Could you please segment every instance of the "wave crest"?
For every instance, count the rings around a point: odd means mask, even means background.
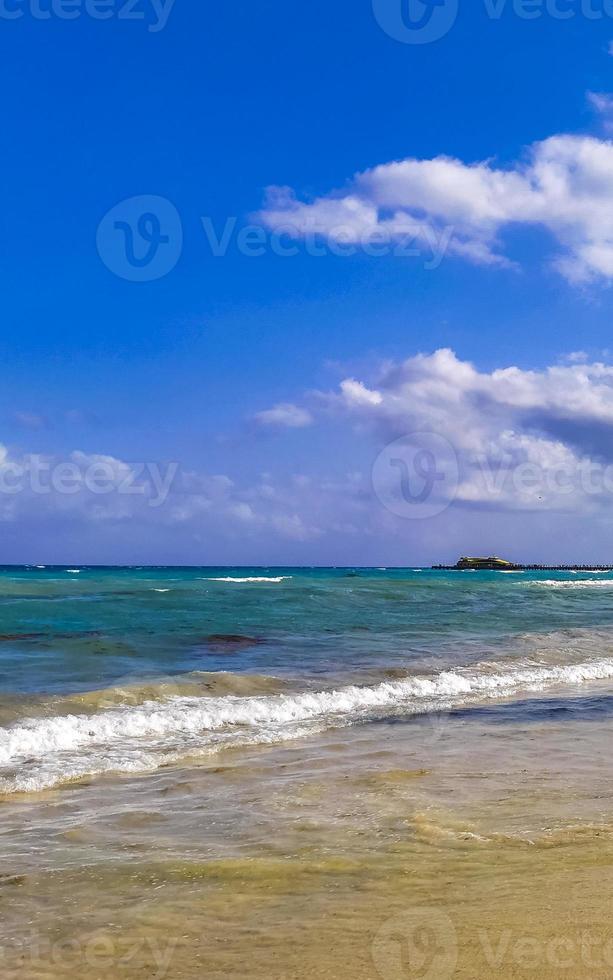
[[[573,590],[589,588],[609,588],[613,587],[613,579],[565,580],[546,579],[542,580],[535,580],[528,583],[531,586],[535,586],[546,587],[554,589],[566,589]]]
[[[613,659],[607,658],[563,666],[519,665],[507,670],[500,664],[482,664],[480,668],[443,672],[437,675],[418,677],[414,676],[365,687],[353,686],[325,691],[240,696],[235,693],[212,697],[173,695],[162,701],[146,700],[141,703],[108,707],[96,714],[72,714],[26,719],[0,731],[0,790],[8,793],[46,788],[68,780],[109,771],[132,772],[151,770],[165,763],[235,745],[278,742],[320,730],[398,714],[421,714],[521,693],[538,692],[560,685],[573,685],[613,677]]]
[[[292,576],[283,576],[269,577],[263,576],[235,577],[227,576],[225,577],[210,577],[202,580],[207,581],[214,581],[226,583],[235,583],[239,584],[256,583],[270,583],[277,584],[292,578]]]

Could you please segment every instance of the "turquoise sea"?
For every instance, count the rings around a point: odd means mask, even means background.
[[[613,575],[593,573],[442,572],[425,569],[4,567],[0,571],[0,785],[5,791],[46,788],[83,774],[154,770],[158,764],[236,742],[282,741],[313,730],[363,723],[367,719],[418,714],[554,688],[560,697],[575,684],[613,676],[609,631],[613,624]]]
[[[76,566],[0,568],[0,959],[6,980],[200,977],[393,979],[396,935],[408,933],[427,965],[407,976],[447,978],[561,976],[552,953],[563,942],[573,978],[609,975],[602,951],[613,947],[607,912],[613,877],[613,763],[607,750],[613,731],[613,573],[443,572],[417,568],[94,568]],[[534,970],[520,968],[513,951],[527,938],[540,953]],[[583,961],[585,930],[600,943],[599,974]],[[437,941],[429,952],[421,940],[431,934]]]

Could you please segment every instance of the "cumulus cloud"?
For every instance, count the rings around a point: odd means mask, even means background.
[[[177,475],[178,467],[177,463],[129,463],[108,455],[86,453],[76,450],[63,457],[41,454],[11,453],[6,446],[0,445],[0,522],[10,523],[21,518],[38,520],[48,517],[68,515],[74,519],[91,521],[130,520],[140,515],[152,514],[167,501]]]
[[[371,391],[361,382],[351,379],[346,379],[341,384],[341,392],[347,403],[357,406],[363,405],[368,406],[377,406],[381,404],[383,400],[382,395],[377,391]]]
[[[258,412],[254,416],[255,422],[263,426],[286,428],[303,428],[309,426],[313,421],[310,412],[291,403],[280,403],[269,409]]]
[[[275,482],[268,473],[240,486],[226,474],[209,474],[182,467],[176,462],[132,463],[107,455],[86,453],[76,450],[64,457],[39,454],[16,454],[0,443],[0,526],[36,525],[63,526],[68,522],[74,527],[95,526],[110,530],[122,526],[173,529],[238,537],[272,535],[281,539],[304,542],[317,539],[336,517],[338,499],[342,493],[347,501],[351,494],[351,487],[326,486],[302,475],[285,474]]]
[[[298,239],[316,235],[331,241],[342,241],[365,245],[376,239],[398,243],[408,237],[445,242],[446,251],[475,263],[504,266],[513,264],[504,251],[502,233],[516,224],[547,229],[557,246],[552,263],[572,283],[613,279],[613,142],[595,137],[558,134],[528,147],[518,162],[503,168],[490,161],[469,162],[443,155],[430,159],[409,158],[383,164],[356,175],[347,187],[308,201],[300,200],[290,188],[271,188],[258,218],[267,227]],[[593,107],[606,115],[613,104],[610,96],[591,93]]]
[[[586,363],[583,357],[537,371],[509,367],[482,372],[447,348],[428,355],[421,354],[397,364],[388,364],[370,385],[350,379],[341,382],[338,392],[326,396],[329,408],[371,430],[373,441],[380,445],[414,434],[433,432],[445,438],[458,458],[461,480],[453,498],[458,502],[479,503],[512,510],[530,507],[571,509],[613,503],[613,367],[600,362]]]
[[[0,444],[0,525],[20,556],[24,532],[37,540],[43,532],[63,543],[70,532],[78,556],[86,538],[95,557],[108,542],[108,559],[116,561],[125,540],[137,540],[152,561],[159,552],[159,541],[183,542],[181,554],[196,562],[210,559],[213,540],[216,560],[266,560],[273,553],[280,563],[323,561],[381,564],[393,552],[396,561],[450,557],[467,549],[504,550],[507,541],[522,547],[522,558],[541,540],[535,560],[552,552],[561,532],[594,546],[586,560],[595,560],[613,522],[613,364],[578,351],[561,362],[534,371],[513,365],[484,370],[447,348],[384,364],[341,379],[335,390],[309,398],[311,424],[321,423],[317,452],[296,472],[281,459],[264,457],[271,444],[263,441],[263,472],[247,480],[164,462],[136,464],[108,455],[72,451],[66,458],[18,454]],[[404,462],[408,464],[411,490],[419,491],[420,467],[396,448],[383,468],[376,463],[396,439],[423,451],[425,433],[444,441],[457,462],[457,479],[437,519],[408,520],[384,503],[391,498],[381,480],[397,492]],[[304,429],[292,428],[298,450]],[[446,460],[434,459],[438,471]],[[574,547],[570,559],[581,558]]]

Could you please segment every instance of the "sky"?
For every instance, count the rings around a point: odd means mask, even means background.
[[[0,408],[0,563],[407,565],[454,561],[463,553],[497,553],[519,561],[613,561],[613,93],[613,4],[608,0],[315,0],[226,0],[0,0],[0,71],[3,75],[1,254],[3,277]]]

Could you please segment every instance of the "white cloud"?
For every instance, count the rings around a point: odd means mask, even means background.
[[[275,426],[283,428],[303,428],[309,426],[312,422],[312,417],[308,411],[291,403],[280,403],[269,409],[256,413],[253,419],[259,424],[265,426]]]
[[[591,105],[598,113],[607,114],[613,111],[613,96],[608,93],[599,93],[591,91],[588,91],[587,95],[588,101]]]
[[[248,480],[181,467],[167,483],[168,463],[137,465],[109,455],[73,452],[66,458],[17,455],[0,444],[0,525],[18,543],[24,531],[37,536],[43,529],[63,540],[68,528],[77,542],[91,533],[104,542],[121,542],[131,534],[155,545],[161,539],[187,541],[197,562],[212,539],[223,558],[226,543],[234,556],[274,554],[291,562],[300,559],[384,563],[392,552],[398,560],[416,561],[415,552],[403,552],[403,545],[422,541],[420,555],[445,557],[470,546],[504,550],[506,540],[531,550],[539,533],[541,546],[553,549],[557,539],[548,542],[544,521],[579,540],[605,547],[613,512],[613,365],[603,360],[590,360],[584,352],[537,371],[511,365],[484,371],[447,348],[345,377],[334,391],[311,401],[313,422],[322,422],[317,455],[304,458],[300,473],[288,469],[263,440],[262,473]],[[450,507],[434,521],[405,521],[384,506],[374,487],[374,465],[382,449],[401,437],[424,432],[444,437],[457,457],[459,478]],[[300,446],[304,430],[294,429],[295,448]],[[36,466],[42,467],[42,491],[37,483]],[[132,485],[145,485],[142,494],[129,491]],[[398,480],[397,466],[388,477]],[[598,549],[585,557],[595,561]]]
[[[569,363],[585,363],[589,360],[589,356],[586,351],[579,350],[577,351],[573,351],[567,354],[563,359],[565,361]]]
[[[351,379],[341,382],[338,392],[326,397],[329,408],[359,423],[360,432],[369,428],[374,442],[380,446],[413,433],[434,432],[445,437],[459,458],[461,478],[456,500],[513,509],[531,506],[571,509],[613,503],[613,466],[609,471],[610,488],[602,484],[596,489],[597,467],[601,467],[600,478],[613,458],[613,367],[600,362],[586,363],[583,359],[533,372],[512,366],[481,373],[472,363],[460,360],[453,351],[444,348],[429,355],[418,355],[398,364],[387,365],[369,386]],[[528,471],[538,473],[529,487]],[[366,392],[368,397],[356,397],[356,392]]]
[[[382,396],[379,392],[369,390],[364,384],[353,379],[349,379],[341,382],[341,391],[348,404],[352,404],[357,406],[362,405],[375,406],[381,404],[383,400]]]
[[[557,135],[528,147],[518,162],[508,167],[498,167],[490,161],[471,163],[445,156],[422,160],[411,158],[379,165],[355,176],[344,191],[334,191],[308,202],[299,200],[290,188],[272,188],[258,218],[265,226],[300,238],[316,234],[326,239],[365,244],[375,233],[394,243],[411,233],[444,241],[446,231],[452,231],[446,250],[475,263],[511,265],[500,240],[502,232],[514,225],[538,226],[549,231],[558,246],[552,262],[572,282],[613,279],[613,143],[591,136]],[[610,96],[592,93],[591,101],[598,110],[606,113],[613,103]]]
[[[67,523],[74,527],[107,525],[109,535],[114,528],[129,524],[131,529],[138,525],[147,529],[144,533],[155,534],[155,528],[182,528],[232,537],[258,536],[304,542],[316,539],[321,535],[319,519],[326,525],[336,520],[338,499],[344,492],[342,488],[331,489],[300,475],[289,474],[276,480],[269,474],[263,474],[255,483],[238,485],[226,475],[201,473],[166,462],[130,463],[109,455],[85,453],[76,449],[64,458],[38,454],[16,454],[0,443],[0,525],[64,527]]]
[[[602,127],[605,133],[610,135],[613,131],[613,96],[609,93],[601,93],[588,91],[587,96],[588,102],[598,115],[600,119]]]
[[[26,411],[16,411],[12,414],[14,419],[21,427],[28,429],[42,429],[46,427],[47,421],[43,415],[34,412]]]
[[[318,528],[305,526],[303,519],[297,514],[281,515],[272,518],[272,527],[283,537],[293,540],[303,542],[320,536],[321,532]]]

